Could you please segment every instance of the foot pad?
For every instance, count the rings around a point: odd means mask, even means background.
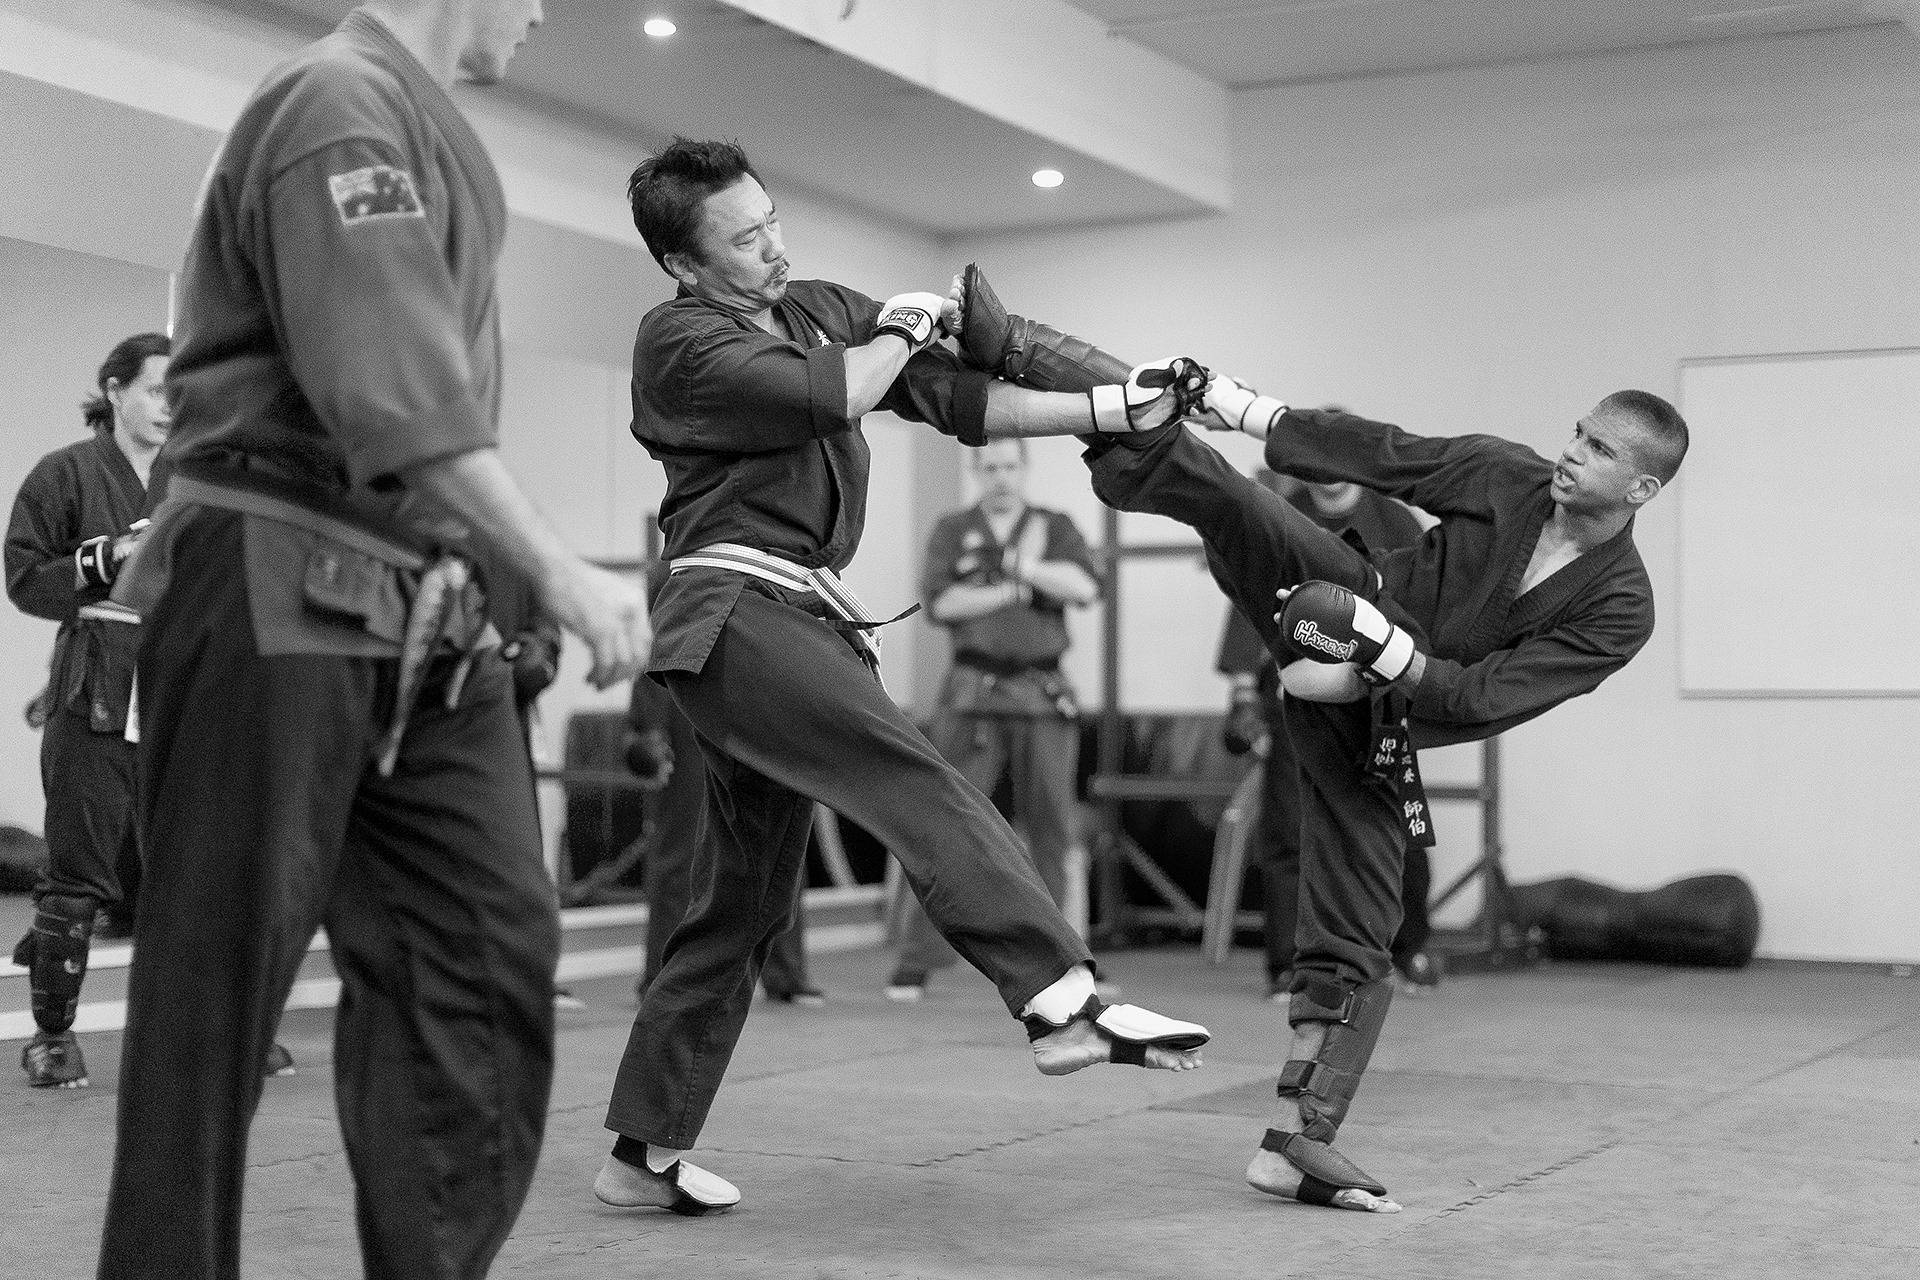
[[[1056,1024],[1037,1014],[1029,1014],[1023,1019],[1038,1056],[1042,1054],[1041,1040],[1077,1024],[1084,1024],[1108,1050],[1104,1060],[1121,1065],[1148,1066],[1148,1050],[1159,1049],[1174,1054],[1187,1054],[1209,1042],[1210,1032],[1199,1024],[1169,1018],[1134,1005],[1107,1006],[1096,996],[1090,996],[1080,1010],[1067,1022]],[[1101,1059],[1083,1059],[1072,1064],[1050,1068],[1045,1060],[1040,1063],[1044,1074],[1065,1074]]]
[[[1332,1204],[1335,1192],[1348,1189],[1362,1190],[1374,1195],[1385,1195],[1386,1188],[1329,1145],[1306,1137],[1301,1134],[1268,1129],[1262,1139],[1261,1148],[1280,1155],[1302,1173],[1302,1184],[1297,1198],[1306,1203],[1325,1205]]]
[[[740,1191],[727,1180],[681,1158],[660,1173],[609,1156],[595,1180],[594,1195],[605,1204],[621,1208],[657,1207],[687,1217],[727,1211],[740,1202]]]

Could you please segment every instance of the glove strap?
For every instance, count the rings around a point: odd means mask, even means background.
[[[77,588],[96,587],[111,587],[116,570],[112,554],[112,537],[101,535],[83,542],[74,553]]]
[[[1271,396],[1256,394],[1243,411],[1236,426],[1241,432],[1263,437],[1267,434],[1275,420],[1289,408],[1285,403]]]
[[[902,337],[909,345],[910,349],[916,351],[931,341],[935,325],[935,318],[922,308],[911,306],[897,306],[880,315],[874,334],[875,338],[889,333]]]
[[[1119,384],[1105,384],[1093,387],[1087,393],[1090,403],[1094,428],[1104,433],[1128,433],[1134,429],[1128,410],[1127,387]]]

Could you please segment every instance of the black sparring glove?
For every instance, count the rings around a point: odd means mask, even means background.
[[[114,555],[114,538],[109,535],[100,535],[80,543],[74,553],[77,587],[110,588],[117,573],[120,557]]]
[[[1250,688],[1235,688],[1222,728],[1222,743],[1228,753],[1235,756],[1244,755],[1254,750],[1268,736],[1268,729],[1257,689]]]
[[[509,663],[514,686],[516,702],[522,706],[527,705],[554,683],[558,673],[559,643],[555,637],[542,632],[524,631],[517,634],[502,647],[501,657]]]
[[[1320,663],[1353,663],[1361,678],[1372,685],[1388,684],[1405,674],[1416,652],[1411,635],[1388,620],[1374,605],[1345,588],[1323,581],[1311,581],[1277,593],[1283,605],[1275,617],[1282,635],[1306,657]]]
[[[665,786],[675,766],[675,756],[665,730],[654,728],[631,733],[627,741],[624,757],[626,765],[647,790],[657,790]]]

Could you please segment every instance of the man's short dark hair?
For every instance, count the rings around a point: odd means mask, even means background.
[[[1629,389],[1613,393],[1602,401],[1601,408],[1630,415],[1640,427],[1640,440],[1636,452],[1641,465],[1664,485],[1670,482],[1676,474],[1688,449],[1689,435],[1687,424],[1674,406],[1662,397],[1646,391]]]
[[[704,199],[746,177],[760,181],[741,147],[735,142],[715,140],[696,141],[676,136],[666,148],[639,164],[630,176],[627,192],[635,224],[655,260],[666,270],[666,256],[676,253],[697,254],[697,240]]]

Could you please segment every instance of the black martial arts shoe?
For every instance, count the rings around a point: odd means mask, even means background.
[[[642,1164],[636,1166],[609,1153],[593,1185],[594,1196],[603,1203],[618,1208],[662,1208],[685,1217],[727,1211],[739,1203],[742,1193],[728,1181],[681,1158],[657,1174]]]
[[[263,1059],[262,1068],[262,1076],[266,1078],[281,1077],[290,1077],[297,1074],[296,1064],[289,1051],[282,1045],[276,1042],[270,1046]]]
[[[807,1007],[821,1007],[827,1002],[824,991],[810,985],[789,990],[778,990],[768,987],[765,993],[768,1001]]]
[[[1439,985],[1444,974],[1444,965],[1440,959],[1424,951],[1419,951],[1405,957],[1396,957],[1393,963],[1393,975],[1396,991],[1401,994],[1422,995],[1429,993]]]
[[[90,1084],[84,1058],[74,1033],[70,1029],[56,1033],[39,1030],[22,1050],[21,1063],[31,1087],[82,1088]]]

